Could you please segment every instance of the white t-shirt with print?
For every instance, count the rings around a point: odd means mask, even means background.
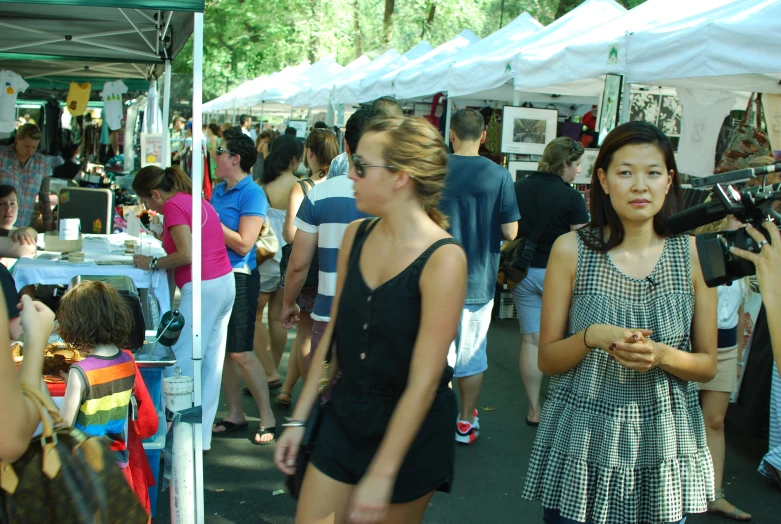
[[[113,82],[106,82],[100,95],[104,102],[104,108],[108,127],[112,131],[120,129],[123,114],[122,101],[122,95],[128,91],[127,86],[120,80]]]
[[[3,69],[0,73],[0,131],[5,132],[9,132],[13,131],[15,127],[16,115],[15,106],[17,94],[26,90],[28,86],[27,82],[15,72]]]

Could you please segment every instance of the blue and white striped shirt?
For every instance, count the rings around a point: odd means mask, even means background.
[[[298,211],[294,224],[297,228],[307,233],[318,234],[319,281],[318,286],[318,293],[313,311],[311,315],[312,319],[323,322],[329,322],[332,303],[336,288],[336,277],[338,254],[346,229],[352,221],[370,216],[357,210],[354,197],[352,180],[346,176],[338,176],[318,184],[310,190]]]

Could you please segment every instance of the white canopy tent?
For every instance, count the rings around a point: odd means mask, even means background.
[[[454,55],[468,46],[480,40],[471,30],[467,29],[452,39],[444,43],[421,56],[383,75],[370,77],[362,80],[359,95],[359,102],[366,102],[384,96],[397,96],[396,89],[396,83],[400,76],[413,75],[418,71],[434,66]]]
[[[770,93],[781,93],[781,58],[777,36],[781,30],[781,2],[774,0],[740,0],[721,5],[689,17],[643,30],[635,31],[628,40],[626,75],[629,82],[689,88]]]
[[[491,56],[498,49],[502,49],[515,42],[525,40],[540,31],[544,26],[525,11],[510,23],[481,40],[471,44],[459,52],[441,61],[435,65],[423,64],[400,73],[395,81],[396,96],[401,99],[410,99],[445,91],[450,95],[454,94],[450,88],[453,83],[451,76],[454,63],[466,60],[481,63],[487,56]],[[471,92],[483,90],[479,88],[473,90],[473,86],[484,82],[486,78],[471,74],[464,77],[459,88]],[[487,70],[479,71],[479,75],[487,74]]]
[[[299,107],[306,106],[311,108],[328,106],[333,87],[337,82],[348,77],[356,71],[371,64],[372,60],[365,55],[361,56],[349,64],[339,73],[318,84],[313,84],[311,87],[302,89],[295,94],[290,100],[290,104],[294,107]],[[395,57],[400,56],[395,50],[391,49],[376,59],[377,60],[387,55]]]
[[[370,64],[356,71],[343,80],[339,80],[334,86],[331,97],[331,103],[335,105],[342,104],[357,104],[364,100],[361,94],[361,87],[364,81],[370,82],[373,78],[382,76],[391,71],[395,70],[433,50],[432,46],[424,40],[402,55],[385,53],[376,59]]]
[[[574,38],[524,48],[513,58],[514,85],[517,90],[535,90],[559,94],[584,93],[599,96],[603,86],[603,75],[610,73],[623,74],[627,71],[628,50],[630,46],[629,35],[633,32],[644,30],[686,18],[737,1],[732,0],[648,0],[635,8]]]
[[[547,26],[533,33],[515,32],[502,40],[501,44],[486,54],[472,53],[471,48],[460,55],[450,68],[446,76],[446,88],[450,96],[509,101],[513,101],[513,65],[514,57],[528,48],[544,46],[566,41],[581,33],[584,27],[596,27],[624,14],[628,11],[613,0],[588,0],[575,9]],[[589,96],[597,96],[598,92],[579,92],[575,90],[569,94]]]

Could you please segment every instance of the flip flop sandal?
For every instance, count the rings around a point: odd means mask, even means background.
[[[218,422],[214,425],[212,430],[213,436],[221,435],[230,433],[242,430],[246,430],[248,427],[248,421],[241,424],[237,424],[223,419]],[[223,431],[215,432],[214,427],[221,426],[225,428]]]
[[[741,521],[748,521],[752,519],[751,515],[741,510],[735,505],[733,511],[724,511],[716,509],[711,509],[710,504],[708,504],[707,513],[718,515],[732,520]],[[720,500],[725,500],[724,489],[718,487],[715,491],[716,498],[712,502]]]
[[[268,384],[268,388],[270,391],[278,389],[282,387],[283,383],[280,379],[276,381],[270,382]],[[247,385],[243,389],[244,393],[251,396],[251,392]]]
[[[284,390],[280,390],[276,401],[279,407],[283,409],[289,409],[291,405],[292,401],[292,393]],[[283,400],[282,397],[284,394],[289,400]]]
[[[525,420],[527,425],[530,426],[535,427],[539,426],[539,420],[538,422],[534,422],[532,421],[527,417]]]
[[[251,442],[256,445],[262,446],[274,444],[276,441],[277,427],[267,428],[259,427],[255,434],[255,435]],[[273,436],[272,440],[268,441],[260,441],[262,437],[269,434]]]

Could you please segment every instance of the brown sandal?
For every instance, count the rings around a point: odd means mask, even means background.
[[[716,496],[714,500],[709,503],[707,512],[712,514],[719,515],[732,520],[741,521],[747,521],[751,520],[752,516],[733,505],[734,509],[730,512],[719,510],[711,509],[711,504],[716,501],[720,500],[724,500],[726,501],[723,488],[717,488],[715,491]]]
[[[285,409],[289,409],[291,405],[292,401],[292,393],[281,389],[278,394],[276,402],[280,408]],[[285,398],[282,397],[287,397]]]

